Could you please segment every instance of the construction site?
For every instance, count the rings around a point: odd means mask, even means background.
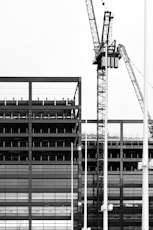
[[[94,103],[96,110],[96,118],[91,119],[82,98],[84,89],[82,76],[76,77],[74,72],[74,76],[65,76],[61,77],[51,76],[0,76],[0,83],[0,212],[0,230],[142,230],[149,230],[153,229],[153,137],[153,125],[151,115],[148,108],[146,92],[148,81],[144,78],[144,92],[140,85],[132,62],[125,45],[113,39],[113,34],[112,30],[114,17],[112,11],[106,9],[105,2],[101,1],[102,34],[99,34],[93,0],[84,0],[87,13],[88,25],[90,29],[94,55],[93,60],[90,64],[95,67],[96,89],[96,99]],[[135,98],[142,114],[143,119],[109,119],[108,112],[108,99],[109,71],[119,71],[121,59],[124,65],[126,73],[129,77]],[[148,73],[144,71],[145,78]]]

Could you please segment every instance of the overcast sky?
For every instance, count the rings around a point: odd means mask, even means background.
[[[85,107],[87,111],[88,119],[96,118],[96,66],[92,65],[92,61],[94,57],[93,47],[85,0],[0,0],[0,76],[82,76],[82,90],[83,118],[85,115]],[[144,17],[143,0],[106,0],[107,9],[114,13],[113,32],[113,39],[117,40],[117,44],[124,44],[131,59],[143,74],[143,52],[144,48],[143,44],[144,32],[143,28]],[[128,74],[123,60],[121,60],[119,69],[109,70],[109,108],[108,115],[110,119],[136,119],[142,118],[142,114]],[[153,40],[153,31],[151,25],[153,18],[151,15],[153,7],[153,2],[148,0],[149,6],[149,45],[149,81],[153,86],[153,73],[151,60],[153,60],[153,45],[151,41]],[[104,7],[102,7],[101,0],[94,0],[95,4],[95,10],[99,32],[101,37],[101,32],[103,19]],[[151,101],[153,97],[153,88],[149,87],[149,109],[153,118],[153,109],[151,105]],[[142,76],[136,71],[137,78],[141,86],[143,81]]]

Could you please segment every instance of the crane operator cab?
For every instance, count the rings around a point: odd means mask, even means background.
[[[107,67],[110,68],[118,68],[119,66],[119,60],[121,57],[121,55],[117,47],[116,46],[116,41],[114,40],[112,44],[107,46]],[[106,65],[106,46],[103,44],[95,58],[95,59],[93,63],[93,64],[97,64],[98,65],[98,69],[105,69]]]

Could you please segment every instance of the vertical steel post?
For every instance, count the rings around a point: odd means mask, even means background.
[[[84,176],[85,174],[84,179],[84,230],[87,230],[87,119],[85,123],[86,124],[85,139],[85,167]]]
[[[149,196],[148,187],[148,144],[148,99],[147,90],[148,70],[148,47],[147,34],[148,30],[147,13],[147,0],[144,0],[144,109],[143,128],[143,159],[142,163],[143,169],[142,167],[143,172],[142,198],[143,201],[142,206],[142,230],[148,230],[149,228],[149,204],[148,206],[149,201],[148,194]]]
[[[81,229],[82,225],[81,216],[82,218],[82,209],[81,205],[82,197],[81,189],[82,187],[82,181],[81,177],[82,173],[82,149],[81,147],[82,143],[81,136],[82,135],[78,135],[78,175],[79,173],[78,178],[79,176],[78,181],[78,205],[79,203],[78,210],[78,214],[79,218],[77,222],[78,222],[78,229]],[[81,110],[82,107],[81,106],[82,99],[81,84],[82,84],[81,82],[81,78],[79,78],[78,84],[78,88],[79,92],[78,93],[79,109],[79,113],[78,116],[79,114],[78,126],[78,130],[79,134],[81,134],[82,127],[81,122],[82,113]]]
[[[32,83],[33,82],[29,81],[29,118],[28,122],[29,136],[29,230],[33,229],[32,228],[32,122],[31,118],[32,110],[31,108],[32,104]]]
[[[108,161],[108,149],[107,145],[108,139],[107,134],[108,136],[108,45],[106,42],[105,51],[105,60],[106,58],[105,65],[106,83],[106,102],[105,107],[106,105],[105,112],[105,118],[104,122],[105,124],[105,129],[104,146],[104,196],[103,213],[103,228],[104,230],[108,230]]]
[[[74,227],[74,220],[73,205],[73,143],[71,143],[71,230],[75,229],[74,228],[73,225]]]
[[[123,157],[124,159],[123,154],[123,121],[121,121],[120,124],[120,160],[121,158],[120,163],[120,230],[123,230],[124,229],[123,224]]]

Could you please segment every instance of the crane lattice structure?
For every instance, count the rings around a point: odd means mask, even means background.
[[[88,15],[91,31],[94,48],[95,54],[95,61],[92,63],[97,65],[97,206],[98,204],[97,211],[97,229],[102,229],[101,214],[99,215],[103,201],[103,180],[104,152],[104,147],[106,127],[104,122],[107,115],[107,91],[108,85],[106,70],[106,56],[107,58],[107,67],[118,68],[118,63],[119,55],[118,51],[116,47],[116,41],[111,42],[111,32],[113,16],[111,12],[107,11],[104,13],[103,26],[101,41],[100,41],[97,27],[93,4],[92,0],[86,0],[86,3]],[[107,51],[107,56],[105,55]]]
[[[98,220],[97,229],[103,229],[101,223],[101,214],[99,217],[99,213],[103,199],[103,170],[104,156],[103,158],[104,150],[104,145],[105,131],[106,129],[104,120],[105,120],[107,112],[107,93],[108,83],[106,73],[106,56],[107,58],[107,67],[114,68],[118,68],[118,62],[121,57],[123,57],[127,70],[131,80],[132,84],[142,112],[144,112],[144,98],[140,88],[135,74],[132,65],[131,61],[127,53],[125,46],[120,44],[116,48],[116,41],[111,42],[112,28],[112,24],[113,16],[110,11],[105,11],[104,14],[102,36],[101,41],[100,41],[97,27],[93,4],[92,0],[86,0],[86,3],[91,31],[94,48],[95,54],[95,59],[93,63],[97,65],[97,202],[98,206],[97,210],[98,210],[97,216]],[[148,126],[150,134],[153,136],[153,123],[151,119],[150,113],[148,111]],[[107,56],[105,55],[106,51],[107,51]]]
[[[121,57],[123,57],[126,67],[132,83],[135,93],[139,103],[141,109],[144,114],[144,98],[142,93],[134,71],[131,61],[129,57],[126,49],[124,45],[120,44],[118,46],[118,50],[120,54]],[[152,137],[153,133],[153,125],[149,111],[148,112],[148,122],[149,120],[148,125],[149,131]]]
[[[91,0],[86,0],[86,4],[87,10],[89,21],[91,32],[94,49],[96,55],[97,54],[99,50],[100,43],[98,31],[96,21],[94,10],[93,3]]]

